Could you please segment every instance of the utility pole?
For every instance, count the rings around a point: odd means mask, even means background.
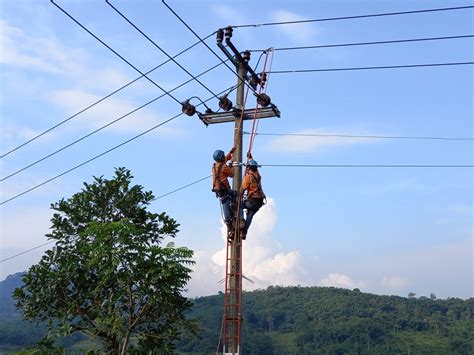
[[[243,121],[263,118],[280,117],[280,112],[276,106],[272,104],[269,97],[265,94],[256,95],[260,106],[258,110],[254,109],[245,109],[244,86],[249,85],[255,93],[256,87],[262,82],[262,78],[249,67],[250,51],[245,51],[242,56],[231,41],[233,28],[227,27],[225,31],[225,42],[227,46],[223,45],[224,35],[224,29],[217,30],[217,44],[227,57],[235,66],[237,79],[236,94],[236,103],[235,108],[225,94],[219,98],[219,106],[225,112],[217,112],[207,109],[205,113],[200,113],[187,99],[183,104],[183,113],[191,116],[196,113],[205,125],[229,122],[234,122],[234,135],[235,149],[233,157],[234,165],[234,173],[232,187],[239,195],[242,181],[243,145]],[[233,241],[227,241],[226,250],[226,265],[223,326],[221,334],[223,338],[222,349],[223,354],[241,354],[240,346],[242,313],[241,309],[242,285],[242,241],[240,233],[235,233],[236,229],[234,231]],[[239,210],[234,213],[234,224],[239,223]],[[232,55],[227,48],[231,49]]]
[[[242,315],[240,314],[241,308],[241,304],[240,300],[242,291],[242,272],[241,268],[242,242],[240,233],[234,236],[235,242],[235,247],[231,247],[229,283],[229,301],[228,310],[229,319],[234,320],[229,323],[230,327],[229,332],[229,343],[223,345],[229,347],[227,351],[232,354],[240,354],[240,324]],[[239,193],[242,182],[243,142],[243,122],[240,122],[240,118],[235,120],[234,129],[234,134],[235,150],[233,159],[234,161],[234,174],[232,184],[233,190]],[[243,65],[239,64],[237,67],[238,80],[236,92],[236,106],[237,110],[244,110],[244,82],[247,72]],[[235,211],[236,215],[234,219],[234,223],[239,223],[239,211]]]

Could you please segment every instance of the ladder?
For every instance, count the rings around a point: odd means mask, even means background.
[[[232,240],[227,240],[226,245],[226,267],[225,284],[224,305],[222,334],[223,340],[223,354],[240,354],[241,334],[241,325],[242,319],[241,312],[242,290],[242,241],[238,229]]]

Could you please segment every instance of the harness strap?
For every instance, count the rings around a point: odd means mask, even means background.
[[[222,188],[221,173],[223,168],[225,164],[222,164],[216,168],[216,163],[214,163],[213,166],[214,175],[214,179],[217,180],[217,190],[214,189],[214,182],[213,185],[213,192],[216,192],[214,193],[219,194],[221,191],[226,190],[231,190],[227,187],[224,189]]]

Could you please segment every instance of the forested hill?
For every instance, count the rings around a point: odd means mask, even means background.
[[[270,287],[265,290],[243,293],[243,349],[245,354],[449,354],[474,354],[474,299],[464,300],[452,298],[445,300],[437,300],[424,297],[416,298],[405,298],[394,296],[381,296],[343,289],[312,287]],[[203,353],[215,351],[221,324],[223,301],[222,295],[196,298],[190,317],[199,319],[203,332],[197,340],[185,339],[178,346],[183,351]]]
[[[474,299],[463,300],[455,298],[439,300],[424,297],[408,298],[393,296],[381,296],[343,289],[314,287],[269,287],[269,289],[243,293],[243,354],[250,354],[474,354]],[[14,288],[21,285],[21,274],[15,274],[0,283],[0,352],[14,351],[31,345],[40,338],[44,328],[26,325],[16,313],[10,296]],[[184,337],[177,345],[177,350],[183,353],[206,354],[215,353],[222,319],[223,294],[193,299],[193,307],[188,317],[197,319],[202,330],[198,338]],[[90,348],[94,343],[85,344],[81,337],[76,336],[62,343],[69,348]]]

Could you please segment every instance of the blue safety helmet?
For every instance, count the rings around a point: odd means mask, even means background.
[[[224,151],[220,150],[216,150],[213,155],[214,160],[217,161],[223,161],[225,159],[225,155]]]
[[[257,167],[255,168],[259,167],[258,163],[254,160],[253,159],[249,160],[249,161],[247,165],[250,167]]]

